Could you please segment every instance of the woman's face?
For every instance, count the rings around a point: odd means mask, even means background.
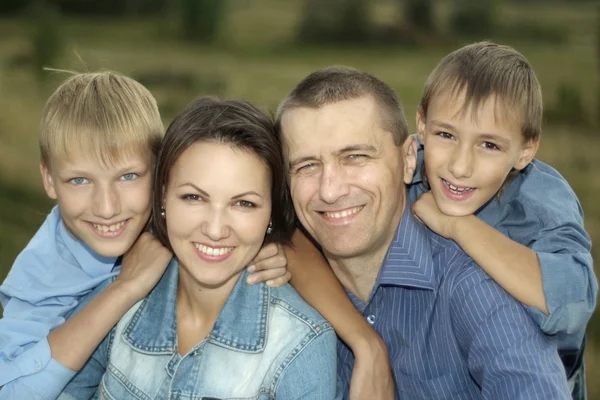
[[[266,164],[254,154],[247,150],[212,142],[197,142],[185,150],[170,170],[169,182],[166,188],[163,205],[165,212],[168,238],[181,267],[203,287],[219,287],[238,275],[249,262],[255,257],[262,245],[271,214],[271,191],[270,172]]]

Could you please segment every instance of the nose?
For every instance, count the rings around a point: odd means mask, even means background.
[[[93,213],[98,217],[109,220],[120,213],[120,197],[118,192],[113,185],[107,185],[105,186],[98,186],[94,192],[93,209]]]
[[[319,191],[320,199],[325,202],[331,204],[335,203],[339,199],[349,194],[349,186],[347,182],[347,177],[343,167],[338,164],[330,164],[325,166],[324,166],[320,181]]]
[[[205,221],[201,225],[202,229],[202,233],[212,240],[214,241],[218,241],[228,237],[230,230],[229,224],[227,221],[226,211],[212,209],[206,217]]]
[[[463,146],[458,146],[452,154],[448,167],[449,172],[453,174],[454,177],[458,179],[463,178],[467,178],[471,176],[473,169],[473,157],[472,150],[468,148]]]

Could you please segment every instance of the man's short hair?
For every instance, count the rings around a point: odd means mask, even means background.
[[[300,107],[316,108],[346,100],[350,100],[370,96],[376,101],[381,120],[381,128],[392,133],[396,145],[401,145],[408,136],[409,132],[402,105],[394,91],[384,82],[369,74],[350,67],[338,66],[332,66],[315,71],[302,80],[287,96],[279,105],[276,115],[276,131],[281,132],[281,118],[285,111]]]
[[[112,72],[75,73],[63,82],[55,91],[46,103],[42,116],[40,126],[39,143],[42,163],[49,167],[53,157],[61,158],[80,153],[88,154],[107,166],[121,161],[133,152],[146,151],[156,154],[160,146],[164,130],[155,99],[145,87],[131,78]]]
[[[419,109],[426,118],[430,102],[436,96],[449,94],[452,98],[464,92],[465,97],[462,112],[470,112],[476,116],[481,105],[493,95],[502,107],[498,110],[504,113],[503,117],[519,121],[524,140],[538,139],[541,133],[543,105],[540,85],[530,64],[524,56],[511,47],[488,42],[479,42],[462,47],[444,57],[427,79]]]

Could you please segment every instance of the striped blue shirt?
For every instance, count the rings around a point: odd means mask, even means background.
[[[416,221],[407,207],[366,304],[348,292],[354,304],[379,333],[387,345],[396,385],[396,399],[570,399],[564,368],[557,354],[556,343],[552,337],[544,335],[522,306],[501,288],[453,242],[440,237]],[[338,342],[339,375],[345,386],[349,387],[354,359],[349,348]]]

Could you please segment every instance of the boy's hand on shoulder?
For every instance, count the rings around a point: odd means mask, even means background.
[[[154,287],[159,281],[173,257],[171,252],[165,247],[150,232],[143,232],[134,244],[124,256],[122,263],[121,270],[115,281],[118,285],[123,285],[130,294],[135,297],[136,301],[145,297]]]
[[[247,284],[254,284],[266,281],[267,285],[275,287],[283,286],[291,280],[291,274],[287,268],[287,259],[282,245],[272,243],[267,245],[263,246],[248,268],[248,270],[251,274],[247,279]]]
[[[437,234],[449,239],[454,239],[454,231],[456,222],[459,217],[450,216],[441,212],[438,207],[431,192],[426,192],[421,195],[417,201],[412,205],[411,210],[415,217]]]

